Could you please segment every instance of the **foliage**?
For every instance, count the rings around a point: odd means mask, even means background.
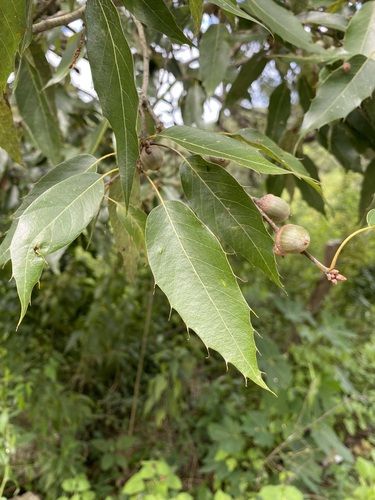
[[[374,497],[373,389],[368,371],[374,362],[373,251],[375,175],[374,153],[375,121],[375,1],[191,0],[86,0],[0,0],[0,160],[1,298],[0,497],[32,489],[48,499],[137,498],[257,499],[310,497],[365,499]],[[311,252],[320,254],[327,245],[325,266],[310,254],[274,259],[272,235],[278,228],[256,202],[266,192],[284,196],[292,206],[292,222],[306,226],[311,234]],[[153,147],[163,152],[163,164],[147,170],[140,158]],[[345,278],[335,269],[339,266],[350,280],[331,292],[328,286]],[[17,294],[21,305],[18,323],[15,308]],[[246,379],[234,375],[232,364]]]

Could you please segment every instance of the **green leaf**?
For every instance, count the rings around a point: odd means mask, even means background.
[[[301,135],[305,135],[309,131],[315,128],[319,128],[332,121],[340,118],[344,118],[354,109],[360,105],[363,100],[371,95],[375,88],[375,61],[360,55],[349,59],[350,69],[347,73],[340,67],[334,71],[319,85],[316,96],[313,100],[309,109],[304,118],[301,130]]]
[[[310,11],[299,14],[297,17],[302,23],[307,24],[311,24],[320,26],[324,26],[335,30],[345,32],[347,25],[347,21],[344,15],[338,14],[333,14],[328,12],[316,11]]]
[[[375,1],[370,1],[363,4],[362,6],[355,14],[352,18],[348,26],[344,39],[344,48],[352,54],[361,54],[374,59],[375,57]]]
[[[301,192],[302,196],[306,203],[319,212],[325,215],[325,207],[324,200],[318,191],[310,185],[300,179],[296,179],[296,184]],[[318,170],[316,166],[311,159],[307,155],[303,159],[303,163],[312,178],[319,181]]]
[[[160,133],[159,137],[171,139],[179,145],[194,153],[226,159],[236,162],[239,165],[254,170],[259,173],[272,174],[277,175],[291,173],[289,171],[274,165],[262,156],[256,149],[249,145],[224,135],[195,128],[186,126],[175,126],[167,129]]]
[[[315,180],[311,178],[309,173],[302,162],[292,154],[284,150],[268,137],[255,129],[245,128],[247,129],[241,129],[235,134],[239,137],[277,162],[283,167],[291,172],[296,176],[302,179],[313,187],[319,192],[321,192],[320,186]]]
[[[252,83],[260,77],[268,61],[265,56],[264,52],[259,52],[253,56],[250,60],[243,64],[226,97],[225,104],[229,106],[236,102],[239,99],[247,97],[249,88]]]
[[[319,63],[331,64],[339,60],[346,59],[351,56],[346,50],[341,47],[339,48],[330,48],[322,52],[305,55],[295,54],[278,54],[274,55],[275,58],[284,60],[285,61],[290,61],[302,63],[321,64]]]
[[[260,500],[303,500],[304,496],[302,492],[295,487],[290,485],[268,485],[262,487],[257,496]]]
[[[15,56],[20,42],[26,29],[26,4],[25,0],[0,0],[0,79],[0,95],[3,92],[8,78],[13,69]]]
[[[311,34],[306,31],[302,24],[292,12],[282,7],[272,0],[246,0],[240,5],[248,12],[257,18],[269,28],[271,32],[278,35],[284,40],[295,46],[311,52],[321,52],[324,50],[316,44],[313,43]]]
[[[148,27],[165,34],[165,35],[178,43],[191,45],[191,42],[184,34],[181,29],[177,24],[175,19],[171,12],[166,5],[163,0],[122,0],[126,8],[138,19]]]
[[[230,0],[210,0],[210,4],[211,3],[219,7],[225,11],[234,15],[248,20],[254,22],[258,24],[261,24],[257,19],[251,16],[241,8],[234,3]]]
[[[215,234],[219,239],[227,244],[237,253],[243,256],[251,265],[259,268],[273,281],[281,287],[280,281],[273,252],[273,242],[266,230],[259,212],[252,200],[237,181],[224,169],[217,165],[207,162],[197,155],[187,159],[181,167],[181,176],[183,188],[191,206],[198,216]]]
[[[0,147],[4,149],[15,162],[20,163],[22,162],[20,148],[20,142],[18,132],[15,127],[13,120],[12,112],[10,107],[7,101],[0,95]]]
[[[360,172],[362,172],[361,162],[361,158],[356,146],[356,142],[350,127],[348,127],[346,123],[338,122],[322,127],[319,131],[318,137],[321,144],[331,153],[332,153],[345,169]]]
[[[18,220],[17,227],[10,247],[13,275],[15,279],[21,304],[20,324],[26,312],[34,285],[39,281],[44,265],[46,256],[71,243],[83,230],[87,226],[99,209],[104,192],[104,184],[100,175],[95,173],[85,172],[67,178],[45,191],[26,208]]]
[[[195,124],[199,126],[204,124],[203,116],[205,97],[206,99],[205,93],[198,81],[193,81],[192,85],[188,88],[186,96],[183,101],[181,105],[181,110],[183,118],[185,124],[190,125]]]
[[[5,237],[0,246],[0,266],[4,266],[10,258],[10,247],[17,225],[18,219],[30,204],[42,194],[47,191],[59,182],[72,176],[83,172],[94,171],[97,162],[96,158],[90,155],[82,154],[61,163],[52,169],[46,174],[35,184],[33,188],[23,200],[21,204],[13,215],[14,219]]]
[[[45,81],[45,75],[38,70],[41,65],[34,59],[29,52],[22,58],[18,74],[18,80],[15,92],[16,101],[24,123],[28,130],[34,143],[41,152],[53,163],[58,163],[61,158],[61,140],[59,126],[54,103],[50,94],[44,89]]]
[[[213,95],[216,87],[222,82],[230,62],[230,54],[231,50],[228,41],[229,37],[229,33],[225,25],[220,23],[211,25],[208,29],[202,36],[199,47],[200,51],[200,76],[206,91],[209,96]]]
[[[126,205],[128,207],[139,150],[137,132],[138,102],[138,95],[136,90],[132,55],[124,33],[118,12],[111,0],[91,0],[87,5],[86,12],[87,34],[87,49],[95,87],[101,104],[104,116],[108,119],[116,138],[116,148],[118,164]]]
[[[145,234],[146,215],[137,205],[139,195],[136,182],[133,186],[132,194],[129,206],[127,212],[123,200],[122,191],[119,182],[115,181],[111,186],[109,192],[110,202],[108,207],[110,223],[112,228],[116,248],[118,253],[121,257],[127,277],[130,281],[134,281],[140,257],[146,255],[144,232]]]
[[[367,222],[368,225],[371,226],[375,225],[375,209],[373,209],[369,211],[366,218]]]
[[[281,138],[286,128],[286,124],[291,112],[291,94],[286,82],[283,82],[272,92],[269,104],[268,111],[266,135],[272,139],[277,143]]]
[[[370,206],[373,200],[375,192],[375,159],[373,159],[367,166],[363,179],[362,184],[360,200],[359,207],[359,212],[361,218],[363,215]]]
[[[186,205],[178,201],[168,201],[152,210],[148,217],[146,225],[146,240],[149,262],[157,284],[166,295],[172,307],[179,313],[186,325],[197,333],[207,347],[218,351],[228,363],[232,363],[242,374],[262,387],[267,388],[261,376],[257,363],[253,329],[250,322],[249,308],[243,297],[225,254],[219,242]]]
[[[189,0],[189,6],[191,14],[193,19],[194,27],[194,31],[195,33],[199,33],[201,25],[202,18],[203,12],[203,0]]]
[[[51,86],[60,82],[70,73],[71,69],[71,65],[73,61],[75,54],[80,44],[81,40],[81,33],[77,33],[68,38],[67,44],[55,73],[51,79],[47,83],[45,87]],[[76,61],[83,57],[84,53],[82,49]]]

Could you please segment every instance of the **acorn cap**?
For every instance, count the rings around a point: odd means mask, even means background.
[[[281,223],[288,219],[290,215],[290,206],[286,201],[279,197],[272,194],[268,194],[257,200],[257,204],[262,211],[276,223]]]
[[[301,253],[307,249],[310,243],[310,236],[308,232],[304,227],[297,225],[292,224],[288,224],[281,227],[277,233],[275,238],[274,253],[281,256],[291,253]]]

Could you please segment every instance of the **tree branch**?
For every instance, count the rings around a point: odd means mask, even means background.
[[[68,13],[54,16],[47,18],[44,20],[37,23],[33,24],[32,29],[32,33],[36,34],[52,29],[56,27],[66,25],[74,21],[83,17],[85,9],[85,5],[76,10]]]
[[[148,100],[149,72],[150,61],[149,50],[144,30],[142,23],[132,16],[134,22],[138,33],[139,40],[141,47],[143,59],[143,76],[141,92],[140,97],[141,101],[141,105],[140,110],[142,115],[143,121],[143,127],[145,135],[147,136],[147,128],[146,124],[145,111],[147,110],[150,114],[156,125],[157,131],[162,131],[164,127],[162,122],[156,115]]]

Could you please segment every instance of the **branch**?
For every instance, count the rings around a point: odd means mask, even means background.
[[[66,25],[74,21],[83,17],[85,9],[85,6],[83,6],[74,11],[64,14],[53,16],[46,19],[37,23],[33,24],[32,29],[32,33],[36,34],[52,29],[56,27]]]
[[[138,33],[139,41],[141,46],[143,58],[143,76],[141,92],[140,98],[141,100],[141,105],[140,110],[142,115],[143,121],[143,127],[145,135],[147,136],[147,128],[145,114],[146,109],[150,114],[156,125],[157,131],[162,131],[164,127],[162,122],[156,115],[153,109],[150,104],[147,96],[148,92],[149,80],[150,73],[149,72],[150,61],[149,50],[144,30],[142,23],[132,16],[134,22]]]

